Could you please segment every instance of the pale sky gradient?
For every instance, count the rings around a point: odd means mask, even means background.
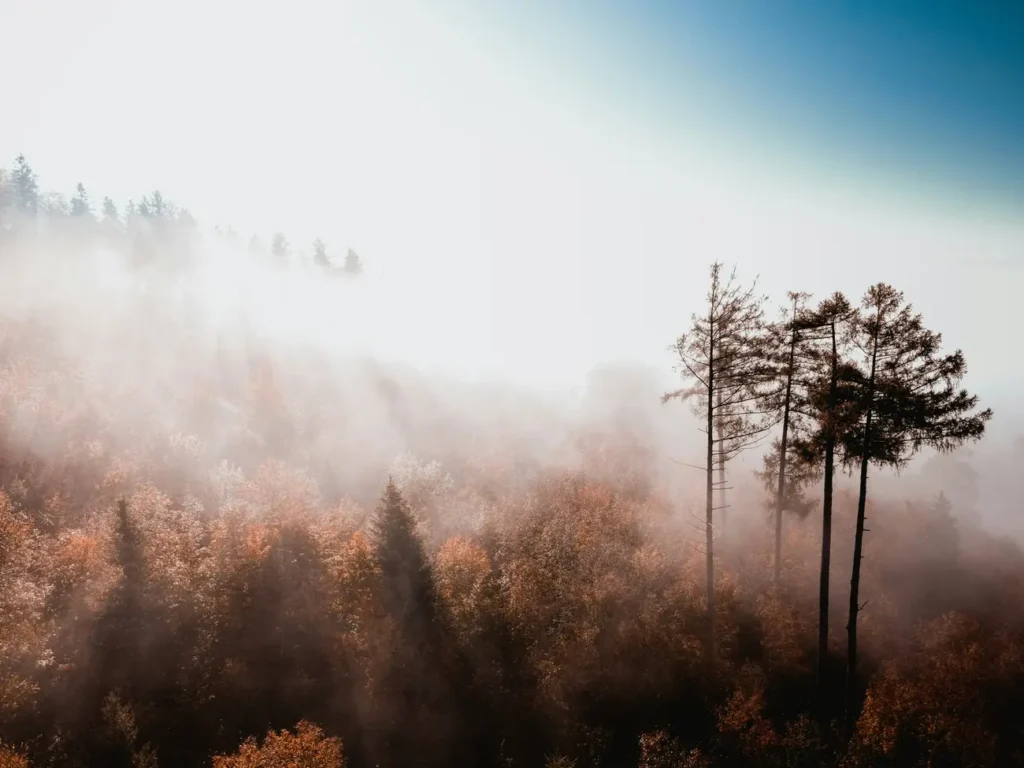
[[[734,263],[779,301],[790,288],[822,295],[838,289],[858,297],[871,282],[888,281],[903,289],[951,346],[963,346],[971,364],[971,385],[984,396],[1005,398],[1024,381],[1022,356],[1007,354],[1003,339],[1023,325],[1010,314],[1023,284],[1024,218],[1012,204],[992,213],[958,207],[935,196],[894,193],[882,174],[845,171],[793,146],[783,153],[724,122],[718,76],[696,52],[675,59],[674,93],[692,110],[659,110],[641,68],[605,87],[607,72],[629,64],[604,37],[568,36],[557,51],[541,28],[504,27],[496,16],[468,11],[469,3],[399,1],[251,3],[187,0],[177,2],[0,0],[4,115],[0,122],[0,161],[25,152],[45,187],[70,191],[81,179],[98,199],[107,194],[121,204],[156,187],[208,224],[231,225],[244,235],[282,230],[299,246],[321,236],[340,255],[349,244],[364,256],[371,279],[408,312],[399,320],[415,327],[408,358],[471,374],[492,373],[543,386],[575,386],[594,363],[616,360],[672,364],[665,350],[699,307],[712,259]],[[580,65],[602,59],[605,70]],[[635,82],[635,99],[620,84]]]

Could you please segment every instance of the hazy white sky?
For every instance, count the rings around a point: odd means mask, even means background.
[[[435,359],[456,370],[497,372],[542,385],[573,385],[598,360],[636,360],[672,364],[665,351],[699,305],[712,259],[735,262],[745,277],[760,273],[765,290],[781,300],[788,288],[824,294],[840,288],[857,297],[871,283],[884,279],[905,291],[950,344],[966,348],[974,386],[983,394],[1008,392],[1023,380],[1024,366],[1001,345],[1013,322],[1003,319],[1024,282],[1020,266],[1024,229],[1020,221],[988,221],[901,203],[865,182],[851,186],[819,169],[753,161],[757,153],[726,140],[698,115],[704,72],[692,72],[695,119],[666,121],[661,115],[632,113],[594,87],[582,89],[550,59],[531,58],[519,43],[452,4],[389,1],[254,3],[189,0],[167,3],[120,0],[0,0],[4,115],[0,123],[0,159],[25,152],[46,187],[70,191],[80,179],[97,195],[123,202],[156,187],[208,224],[232,225],[242,233],[282,230],[300,247],[319,235],[340,254],[350,244],[364,256],[379,290],[410,329],[409,359]]]

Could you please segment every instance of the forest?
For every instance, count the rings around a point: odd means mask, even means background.
[[[981,440],[993,413],[963,386],[968,366],[895,286],[876,282],[859,295],[767,297],[720,263],[693,277],[708,283],[706,299],[672,345],[680,386],[654,402],[658,418],[699,428],[702,463],[682,465],[630,412],[630,387],[612,417],[564,420],[525,397],[426,382],[413,373],[363,360],[329,364],[319,349],[283,345],[246,320],[229,318],[213,332],[189,291],[189,272],[216,246],[279,271],[302,269],[347,297],[362,290],[360,256],[333,257],[321,241],[296,251],[283,234],[244,243],[231,230],[205,234],[190,214],[154,192],[123,206],[94,202],[81,184],[71,198],[45,192],[21,156],[0,175],[0,652],[0,766],[249,766],[486,766],[694,768],[717,766],[1006,766],[1024,763],[1024,553],[1016,541],[994,535],[938,491],[909,501],[873,491],[872,472],[905,468],[923,451],[947,454]],[[753,456],[761,467],[748,482],[736,464]]]

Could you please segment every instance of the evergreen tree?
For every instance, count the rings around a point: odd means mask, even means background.
[[[279,259],[283,260],[287,259],[289,252],[289,244],[283,233],[278,232],[273,235],[271,247],[272,254]]]
[[[161,219],[167,217],[170,212],[167,204],[162,194],[159,190],[155,190],[149,198],[149,205],[152,217]]]
[[[799,320],[799,325],[808,344],[806,351],[808,364],[806,389],[796,406],[809,423],[794,442],[794,451],[805,474],[816,475],[820,466],[824,474],[821,559],[819,574],[819,606],[817,664],[817,680],[819,695],[823,694],[828,656],[828,644],[831,540],[834,472],[837,442],[857,415],[857,395],[850,382],[856,382],[856,369],[846,361],[851,325],[857,314],[844,295],[837,292],[819,304],[815,312],[805,312]]]
[[[663,402],[676,398],[689,400],[705,426],[706,446],[705,476],[706,480],[705,537],[709,655],[713,655],[715,643],[714,556],[714,513],[725,509],[724,499],[716,508],[714,496],[717,491],[721,499],[725,489],[724,468],[727,462],[758,443],[771,426],[771,418],[765,416],[759,403],[764,401],[766,387],[773,386],[773,369],[765,360],[767,343],[763,318],[764,297],[754,295],[756,285],[746,290],[736,283],[735,273],[723,280],[721,263],[715,262],[710,269],[711,284],[707,297],[706,314],[692,316],[692,329],[679,337],[673,348],[680,359],[676,369],[690,386],[664,395]],[[718,482],[713,478],[716,466],[720,472]]]
[[[313,243],[314,253],[314,260],[317,265],[324,268],[331,268],[331,263],[326,252],[326,246],[321,239],[317,238]]]
[[[130,517],[127,502],[123,499],[117,503],[114,533],[114,559],[121,572],[121,578],[110,596],[101,626],[100,638],[103,654],[112,666],[124,670],[130,667],[130,660],[138,654],[140,646],[141,620],[145,576],[142,543],[138,529]],[[129,682],[120,675],[116,675],[112,680],[115,684]]]
[[[435,594],[428,561],[416,529],[416,522],[410,507],[390,477],[388,483],[371,521],[371,537],[374,544],[381,575],[381,590],[382,604],[387,612],[402,620],[417,623],[432,622],[435,609]]]
[[[145,572],[142,540],[136,525],[131,519],[126,500],[118,500],[114,521],[113,541],[114,561],[121,572],[120,578],[108,597],[104,608],[96,623],[94,638],[94,676],[90,696],[98,714],[103,710],[101,704],[112,697],[125,699],[129,704],[140,699],[143,694],[141,683],[147,671],[142,656],[146,617],[144,611]],[[86,737],[98,739],[96,746],[104,765],[131,766],[131,753],[123,745],[109,739],[109,725],[105,725]]]
[[[855,342],[863,358],[860,372],[859,419],[843,436],[846,463],[859,466],[859,491],[849,606],[846,698],[848,730],[856,719],[857,619],[860,611],[859,592],[865,521],[868,469],[871,464],[901,468],[925,445],[944,452],[981,438],[992,410],[976,411],[978,399],[958,386],[966,372],[966,362],[961,351],[940,355],[941,335],[925,328],[920,314],[915,314],[900,292],[882,282],[870,288],[862,300],[863,314],[857,321]]]
[[[354,250],[349,249],[346,256],[343,269],[346,274],[353,276],[361,274],[363,270],[363,267],[359,256]]]
[[[777,587],[781,579],[782,522],[784,509],[807,510],[801,489],[814,478],[809,465],[800,463],[791,448],[791,427],[797,429],[801,426],[800,409],[794,407],[794,401],[800,399],[803,367],[803,347],[806,342],[805,330],[800,324],[808,294],[800,292],[788,292],[791,306],[783,312],[782,319],[768,328],[768,358],[774,369],[778,382],[777,387],[768,390],[764,407],[767,413],[776,412],[781,423],[781,434],[764,458],[764,469],[759,475],[767,488],[775,480],[774,495],[775,549],[774,564],[774,582]]]
[[[39,189],[36,175],[23,154],[16,157],[12,178],[18,208],[23,212],[34,216],[39,210]]]
[[[79,182],[76,187],[76,192],[71,202],[71,215],[76,217],[87,216],[91,217],[93,212],[91,202],[88,194],[83,184]]]
[[[121,223],[116,205],[110,197],[104,197],[102,211],[104,223],[110,225],[118,225]]]
[[[453,700],[449,686],[452,664],[449,648],[438,614],[436,591],[428,559],[416,530],[416,523],[410,507],[390,477],[369,524],[379,572],[377,603],[395,630],[387,666],[376,682],[380,710],[387,713],[394,734],[385,745],[370,746],[378,755],[381,764],[406,765],[433,765],[444,755],[450,755],[454,744],[465,740],[457,727],[458,721],[452,710]]]

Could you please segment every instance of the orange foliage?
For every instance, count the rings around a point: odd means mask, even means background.
[[[30,762],[22,753],[0,742],[0,768],[30,768]]]
[[[327,737],[320,728],[302,720],[297,726],[294,733],[284,730],[277,732],[271,730],[259,745],[255,739],[246,740],[235,755],[218,755],[213,758],[213,768],[344,768],[342,745],[340,739]]]

